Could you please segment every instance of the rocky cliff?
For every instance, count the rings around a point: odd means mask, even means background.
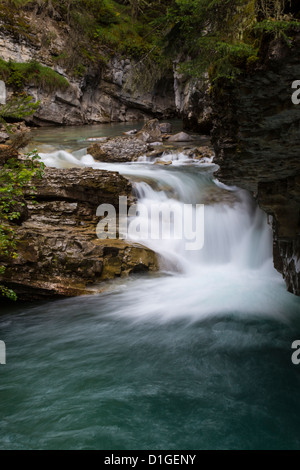
[[[8,28],[4,20],[0,18],[0,58],[6,61],[27,62],[34,60],[45,66],[50,67],[69,81],[70,87],[65,91],[49,91],[30,83],[26,85],[25,91],[40,102],[40,106],[34,117],[29,120],[35,125],[41,126],[58,125],[75,125],[143,120],[153,117],[160,118],[168,118],[176,115],[174,87],[174,82],[172,73],[161,78],[154,79],[150,85],[143,84],[143,76],[142,64],[139,60],[131,58],[125,58],[114,52],[101,57],[96,61],[91,61],[88,66],[68,68],[61,65],[60,57],[66,54],[70,32],[67,25],[48,17],[39,16],[28,10],[23,18],[25,25],[30,25],[30,33],[22,34],[16,33],[16,28]],[[144,75],[152,73],[146,67]],[[8,86],[8,92],[13,90]],[[72,48],[68,53],[72,55]]]
[[[209,92],[209,84],[208,80],[200,80],[193,78],[189,78],[178,72],[177,64],[174,64],[174,86],[176,110],[178,114],[183,120],[183,127],[188,130],[191,131],[206,135],[210,135],[213,125],[213,120],[211,102],[211,98]]]
[[[300,32],[294,36],[292,48],[281,40],[274,40],[265,44],[264,59],[255,70],[239,79],[234,85],[225,85],[214,93],[212,102],[214,127],[211,135],[216,154],[215,162],[220,165],[218,176],[222,181],[248,189],[255,195],[261,208],[273,217],[274,245],[274,265],[283,275],[289,291],[300,296],[300,106],[292,103],[292,82],[300,78]]]
[[[20,225],[14,228],[18,242],[18,257],[14,260],[1,259],[1,265],[6,265],[7,269],[0,281],[17,293],[19,299],[35,299],[71,296],[93,293],[103,290],[103,281],[126,276],[131,274],[158,270],[158,265],[155,253],[141,245],[126,240],[116,239],[99,240],[96,235],[96,227],[100,219],[96,215],[97,207],[103,203],[112,204],[118,211],[119,203],[119,196],[127,196],[130,205],[133,201],[131,184],[118,173],[87,169],[78,169],[64,170],[46,169],[43,179],[36,181],[36,204],[32,203],[31,198],[26,196],[26,207],[23,211]]]

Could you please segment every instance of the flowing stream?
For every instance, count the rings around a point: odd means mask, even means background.
[[[117,280],[106,293],[88,297],[4,307],[0,317],[0,339],[5,341],[7,348],[7,365],[0,367],[0,449],[94,449],[117,450],[151,449],[180,450],[205,449],[298,449],[300,444],[300,405],[298,400],[300,387],[300,367],[291,363],[292,342],[300,338],[300,299],[288,293],[281,277],[272,266],[272,232],[266,216],[257,206],[249,194],[238,188],[228,188],[215,179],[213,161],[190,161],[178,149],[164,158],[173,161],[173,165],[165,167],[143,159],[138,163],[114,164],[95,162],[83,146],[79,128],[61,142],[59,131],[39,131],[37,142],[46,165],[58,168],[89,167],[118,171],[133,182],[140,212],[130,223],[142,225],[154,204],[163,204],[175,211],[182,210],[184,205],[204,204],[204,247],[199,250],[186,250],[187,237],[163,240],[149,239],[141,229],[134,238],[149,246],[159,254],[161,269],[159,274]],[[185,224],[191,224],[197,215],[194,210],[187,214]]]

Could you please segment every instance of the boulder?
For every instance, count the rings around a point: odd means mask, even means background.
[[[169,137],[168,141],[171,142],[188,142],[196,140],[190,135],[184,132],[181,132]]]
[[[139,157],[145,154],[149,149],[149,145],[143,142],[134,136],[123,136],[121,137],[114,137],[109,139],[103,143],[97,143],[88,148],[87,151],[95,160],[105,162],[124,162],[137,161]]]
[[[159,126],[161,133],[166,134],[171,134],[172,132],[172,124],[167,122],[163,122],[165,123],[160,123]]]
[[[2,144],[6,142],[9,138],[9,136],[6,132],[2,131],[0,131],[0,144]]]
[[[172,161],[156,160],[155,163],[155,165],[161,165],[168,166],[172,164]]]
[[[156,142],[162,140],[162,131],[161,133],[160,125],[158,119],[153,119],[148,121],[147,121],[143,128],[136,134],[137,139],[138,139],[146,143]]]
[[[200,160],[203,158],[208,158],[210,159],[214,157],[214,152],[212,148],[208,146],[200,146],[187,151],[186,152],[187,156],[194,159],[199,160]]]

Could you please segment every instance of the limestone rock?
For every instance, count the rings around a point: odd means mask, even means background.
[[[181,132],[169,137],[168,141],[171,142],[190,142],[195,140],[192,136],[184,132]]]
[[[97,143],[88,148],[87,151],[95,160],[105,162],[124,162],[137,161],[140,156],[145,154],[149,149],[149,145],[143,142],[134,136],[124,136],[120,137],[116,137],[108,139],[105,143]]]
[[[210,85],[208,80],[202,80],[188,79],[175,68],[174,71],[174,86],[176,109],[178,113],[182,118],[184,126],[184,129],[201,134],[210,135],[213,125],[213,111],[211,103],[211,97],[209,91]]]
[[[172,132],[172,124],[167,122],[163,122],[165,123],[160,123],[159,126],[161,133],[166,134],[171,134]]]
[[[37,190],[36,198],[37,204],[32,204],[31,200],[26,198],[28,215],[19,226],[14,227],[18,241],[18,256],[16,260],[1,259],[1,263],[7,266],[5,275],[0,278],[0,282],[15,290],[19,298],[27,300],[88,294],[101,291],[103,287],[103,281],[129,275],[133,273],[154,271],[158,269],[157,257],[153,251],[137,243],[126,240],[113,239],[101,240],[96,237],[96,227],[100,219],[96,215],[97,208],[101,203],[112,204],[118,212],[119,196],[128,196],[128,205],[133,202],[131,183],[117,173],[86,169],[59,170],[47,168],[43,180],[35,182]]]
[[[155,163],[157,165],[161,165],[168,166],[172,164],[172,161],[156,160]]]
[[[6,142],[9,138],[9,135],[5,132],[0,130],[0,144],[2,144]]]
[[[146,143],[156,142],[162,140],[162,133],[160,127],[160,125],[158,119],[154,119],[147,122],[146,123],[140,131],[136,134],[136,138]]]
[[[6,97],[7,95],[5,82],[1,80],[0,81],[0,104],[5,105],[6,103]]]
[[[240,186],[252,192],[256,196],[260,207],[273,217],[274,251],[274,265],[283,275],[289,291],[300,296],[300,271],[299,267],[300,251],[299,235],[300,187],[299,177],[300,171],[299,151],[300,147],[300,129],[299,122],[300,106],[292,103],[292,83],[295,78],[300,76],[299,56],[300,52],[300,33],[293,37],[293,48],[279,40],[273,40],[265,45],[264,63],[247,75],[241,77],[233,84],[224,86],[221,93],[213,93],[214,124],[212,139],[216,155],[214,162],[219,165],[218,178],[228,184]]]

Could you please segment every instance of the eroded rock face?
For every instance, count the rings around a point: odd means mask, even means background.
[[[173,77],[158,80],[153,86],[152,90],[137,89],[135,81],[135,73],[136,61],[130,58],[124,59],[116,55],[109,60],[105,66],[90,66],[82,77],[75,78],[70,76],[65,69],[56,64],[51,53],[55,51],[55,56],[64,50],[68,35],[59,28],[59,24],[49,18],[46,27],[52,35],[57,37],[51,47],[44,48],[42,37],[42,18],[30,17],[32,13],[28,12],[28,21],[32,25],[38,21],[36,25],[37,34],[31,42],[29,38],[17,39],[10,35],[8,31],[2,32],[0,20],[0,57],[7,61],[28,62],[34,59],[46,66],[50,67],[69,81],[70,87],[65,91],[59,91],[48,92],[31,84],[26,85],[26,92],[40,102],[40,107],[33,116],[26,120],[38,126],[61,125],[76,125],[145,120],[155,117],[160,119],[174,117],[176,112]]]
[[[33,204],[27,199],[28,212],[21,225],[15,228],[18,241],[18,258],[12,261],[3,260],[7,267],[5,275],[0,280],[18,293],[19,299],[36,299],[78,295],[102,291],[104,281],[140,272],[154,271],[159,269],[155,253],[143,246],[126,240],[99,240],[96,235],[96,227],[100,219],[96,215],[97,207],[102,203],[112,204],[118,212],[119,196],[127,196],[130,205],[133,201],[131,184],[119,174],[99,170],[81,169],[62,170],[46,169],[44,179],[36,182],[37,191],[36,198],[37,204]]]
[[[292,82],[300,78],[300,32],[294,36],[292,49],[280,41],[273,41],[266,47],[264,63],[249,75],[240,79],[235,86],[226,86],[214,95],[213,101],[214,115],[214,125],[212,139],[216,154],[214,162],[221,166],[217,177],[228,184],[235,184],[249,190],[256,196],[261,207],[269,214],[273,216],[274,248],[275,267],[283,274],[290,292],[300,295],[300,270],[299,266],[300,254],[299,246],[300,228],[300,186],[299,182],[300,166],[300,106],[292,103]]]
[[[213,126],[212,113],[211,98],[209,92],[209,83],[204,81],[200,81],[196,79],[189,79],[180,73],[178,71],[176,66],[174,69],[174,85],[176,109],[183,120],[184,129],[206,135],[209,135]]]
[[[300,176],[299,171],[297,175],[271,182],[258,183],[258,200],[259,204],[264,211],[273,216],[274,248],[274,264],[276,269],[282,273],[287,285],[288,290],[293,293],[300,295]]]
[[[196,140],[190,135],[184,132],[181,132],[169,137],[168,140],[170,142],[188,142]]]

